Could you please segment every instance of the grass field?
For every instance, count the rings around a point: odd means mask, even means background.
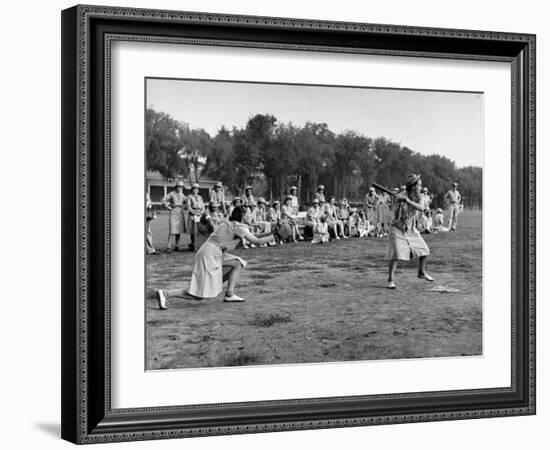
[[[481,211],[468,211],[459,217],[458,231],[424,236],[431,252],[427,271],[437,280],[431,284],[416,277],[416,262],[401,263],[396,276],[397,290],[386,290],[387,263],[384,259],[388,239],[348,239],[315,246],[308,242],[266,248],[238,249],[232,252],[249,261],[236,292],[247,300],[240,304],[222,303],[222,297],[200,301],[170,298],[167,310],[158,310],[155,289],[188,288],[193,256],[191,252],[163,253],[147,257],[147,315],[147,369],[162,369],[385,359],[479,355],[482,351],[482,258]],[[158,251],[166,247],[167,219],[163,213],[153,224],[154,243]],[[436,285],[460,290],[446,293],[428,291]]]

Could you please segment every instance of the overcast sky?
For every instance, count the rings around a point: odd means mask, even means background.
[[[170,114],[175,119],[186,122],[193,128],[203,128],[213,137],[222,125],[230,129],[234,126],[244,127],[248,119],[255,114],[272,114],[281,122],[302,126],[308,121],[326,123],[335,134],[349,129],[373,138],[382,136],[422,154],[438,154],[446,156],[457,163],[458,168],[469,165],[483,166],[483,93],[400,90],[390,89],[243,83],[231,82],[148,79],[146,104],[157,111]]]

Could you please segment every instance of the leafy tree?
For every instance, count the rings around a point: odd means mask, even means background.
[[[334,133],[329,130],[326,123],[317,123],[307,122],[304,127],[298,130],[296,136],[297,141],[298,161],[297,172],[299,176],[304,177],[307,181],[307,194],[314,193],[319,182],[319,177],[324,168],[333,160],[334,142],[335,138]],[[305,196],[301,195],[302,199],[310,200],[309,195]]]
[[[186,166],[178,155],[178,152],[181,148],[180,134],[182,131],[183,126],[167,114],[161,112],[157,112],[151,109],[146,109],[146,128],[147,166],[149,170],[156,170],[163,176],[168,179],[174,178],[179,175],[186,175],[188,170]]]
[[[329,193],[340,198],[347,195],[351,181],[359,177],[362,183],[360,190],[364,192],[373,181],[391,188],[405,183],[408,173],[421,173],[424,185],[428,186],[434,198],[433,207],[443,206],[443,198],[453,182],[457,180],[466,206],[481,208],[482,204],[482,168],[470,166],[458,169],[453,161],[441,155],[424,155],[384,137],[372,138],[349,130],[335,136],[325,123],[307,122],[302,128],[289,123],[281,123],[272,115],[258,114],[251,117],[244,128],[234,128],[230,131],[223,126],[212,139],[203,129],[192,129],[186,124],[175,120],[167,114],[146,109],[146,132],[147,164],[148,170],[157,170],[167,179],[185,175],[192,182],[198,181],[203,173],[221,181],[235,193],[241,192],[246,184],[255,184],[259,193],[271,198],[282,198],[290,184],[298,185],[302,200],[309,201],[318,184],[325,184]]]

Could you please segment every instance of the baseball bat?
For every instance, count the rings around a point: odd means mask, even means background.
[[[385,187],[380,185],[376,183],[372,183],[372,186],[379,190],[380,190],[392,196],[393,198],[395,195],[396,194]]]

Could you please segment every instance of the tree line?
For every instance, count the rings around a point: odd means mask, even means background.
[[[158,171],[167,179],[186,177],[191,182],[198,182],[203,174],[222,182],[235,194],[242,193],[246,185],[253,185],[255,194],[271,198],[282,198],[290,186],[296,185],[302,201],[310,201],[318,184],[324,184],[328,193],[338,198],[349,197],[352,184],[362,197],[373,182],[392,188],[404,184],[408,173],[420,173],[424,184],[434,196],[434,205],[442,207],[444,195],[453,181],[457,181],[466,207],[482,208],[482,168],[473,166],[458,168],[452,160],[442,155],[423,155],[384,137],[371,138],[353,131],[347,131],[337,134],[331,131],[325,123],[308,122],[301,127],[279,121],[270,114],[257,114],[250,118],[244,128],[221,128],[213,138],[204,129],[194,129],[164,113],[146,109],[146,124],[147,168]]]

